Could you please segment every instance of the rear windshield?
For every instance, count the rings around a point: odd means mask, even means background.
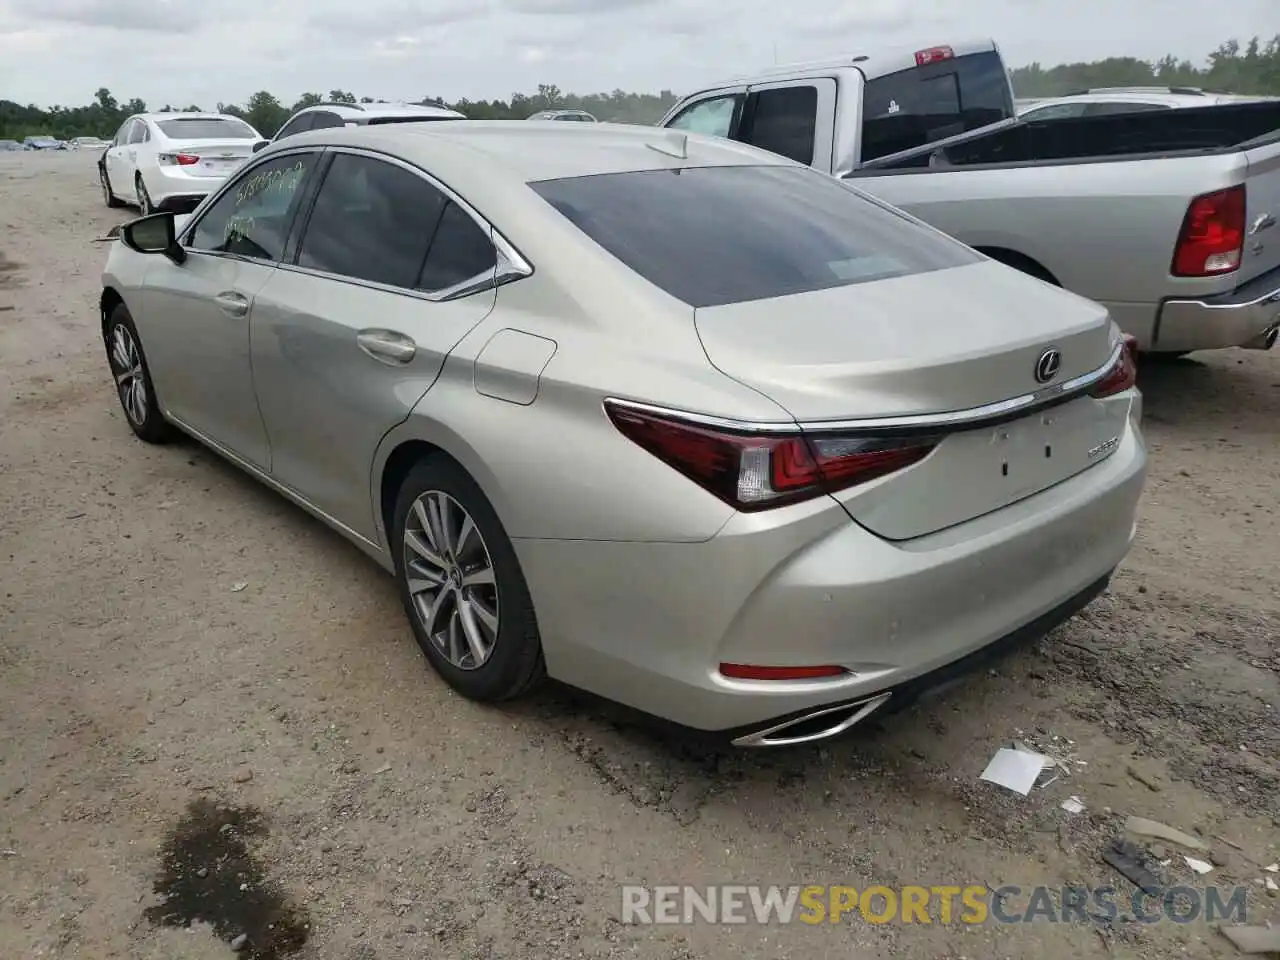
[[[257,134],[248,124],[233,118],[177,118],[159,121],[157,125],[166,136],[175,139],[257,139]]]
[[[534,182],[529,186],[593,240],[651,283],[696,308],[773,298],[890,277],[921,273],[977,262],[981,257],[966,247],[858,194],[846,184],[807,168],[787,166],[728,166],[619,173]]]
[[[861,158],[863,162],[907,150],[986,126],[1014,116],[1011,86],[1001,56],[993,51],[963,56],[882,76],[866,82],[863,98],[864,117]]]

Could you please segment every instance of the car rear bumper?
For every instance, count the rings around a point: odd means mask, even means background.
[[[209,194],[220,188],[226,180],[226,176],[208,177],[199,177],[171,171],[167,168],[161,166],[158,170],[148,171],[145,176],[146,187],[154,205],[163,209],[191,209]]]
[[[1275,270],[1249,281],[1231,292],[1210,297],[1166,300],[1161,305],[1155,328],[1153,350],[1164,352],[1180,352],[1238,346],[1268,348],[1275,335],[1268,336],[1280,326],[1280,270]]]
[[[551,676],[685,727],[724,733],[736,739],[807,712],[854,704],[892,691],[1011,636],[1047,629],[1072,612],[1071,604],[1106,579],[1130,549],[1147,459],[1140,433],[1131,421],[1117,450],[1103,462],[1055,486],[988,515],[909,541],[887,542],[854,523],[831,499],[760,514],[736,514],[718,535],[701,544],[520,540],[515,542],[536,608]],[[836,678],[801,681],[756,681],[725,678],[717,668],[723,662],[759,666],[842,666],[849,672]]]

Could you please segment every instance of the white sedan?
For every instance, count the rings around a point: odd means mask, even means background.
[[[112,208],[134,203],[144,215],[161,209],[190,210],[215,189],[252,154],[253,145],[263,138],[251,125],[235,116],[193,113],[136,114],[124,122],[99,162],[100,182],[106,204]]]

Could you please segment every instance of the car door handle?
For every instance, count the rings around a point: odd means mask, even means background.
[[[224,292],[216,295],[215,300],[220,310],[234,317],[242,317],[247,314],[249,307],[249,302],[247,298],[237,292]]]
[[[416,343],[410,338],[394,331],[379,329],[368,329],[358,332],[356,340],[361,350],[377,361],[393,365],[403,365],[411,361],[416,353]]]

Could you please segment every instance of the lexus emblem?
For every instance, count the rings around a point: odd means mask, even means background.
[[[1034,373],[1036,381],[1042,384],[1047,383],[1053,379],[1059,371],[1061,366],[1061,353],[1055,348],[1050,348],[1042,353],[1036,362]]]

